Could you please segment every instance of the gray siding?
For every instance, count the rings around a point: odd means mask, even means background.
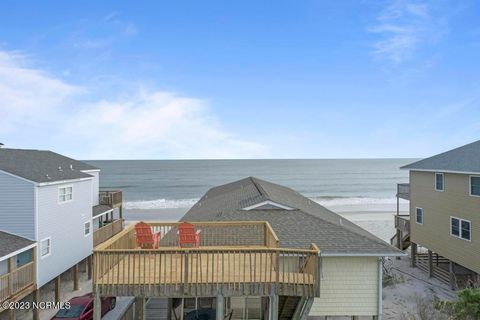
[[[42,286],[80,261],[91,254],[93,245],[92,234],[86,237],[84,234],[84,223],[91,220],[92,202],[92,179],[89,180],[38,187],[38,232],[39,252],[41,252],[41,240],[46,238],[51,237],[51,254],[45,257],[38,257],[38,285]],[[59,187],[73,185],[73,200],[65,203],[58,203],[58,191]]]
[[[34,217],[35,195],[35,187],[33,183],[27,181],[5,173],[0,170],[0,230],[15,234],[32,240],[35,239]]]

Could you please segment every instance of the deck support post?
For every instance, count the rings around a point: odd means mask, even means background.
[[[225,299],[223,295],[219,294],[216,298],[216,320],[224,320],[225,312]]]
[[[73,291],[75,291],[79,290],[79,268],[78,264],[75,264],[72,268],[73,287]]]
[[[417,248],[417,244],[412,242],[411,243],[411,267],[416,267],[416,262]]]
[[[450,282],[450,286],[452,290],[454,290],[456,286],[455,276],[455,272],[454,263],[453,261],[449,261],[449,268]]]
[[[172,318],[173,301],[173,298],[168,298],[167,307],[167,320],[171,320]]]
[[[275,294],[273,294],[269,296],[269,303],[268,320],[278,320],[279,304],[279,296]]]
[[[34,303],[38,304],[40,301],[40,290],[38,287],[32,294],[32,298]],[[39,312],[39,308],[35,307],[34,309],[33,307],[33,320],[39,320],[40,318]]]
[[[379,258],[378,261],[377,271],[378,275],[377,284],[377,292],[378,296],[377,309],[377,314],[376,319],[378,320],[382,320],[383,302],[383,267],[382,262],[383,262],[382,258]]]
[[[87,274],[88,280],[91,280],[92,278],[92,264],[93,258],[92,260],[92,255],[89,255],[87,258],[87,263],[86,261],[87,267]]]
[[[120,205],[119,208],[119,219],[122,219],[122,205]]]
[[[139,320],[143,320],[145,316],[145,298],[143,297],[135,297],[135,314],[134,319]]]
[[[61,275],[58,275],[55,279],[55,302],[59,303],[60,302],[61,290]]]
[[[102,306],[101,301],[101,296],[100,296],[98,288],[95,288],[94,295],[94,309],[93,320],[101,320],[101,310]]]
[[[429,278],[432,278],[433,276],[433,255],[431,250],[428,250],[428,270]]]

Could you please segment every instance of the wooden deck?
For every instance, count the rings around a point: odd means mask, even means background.
[[[270,229],[261,227],[268,233],[260,235],[264,245],[249,245],[211,246],[205,245],[198,248],[161,247],[157,249],[120,249],[118,243],[128,247],[131,231],[127,229],[96,249],[94,255],[94,286],[103,295],[138,295],[162,297],[213,296],[220,291],[225,295],[267,295],[274,290],[283,295],[306,296],[319,296],[319,249],[314,245],[307,249],[284,249],[273,246],[276,235],[269,235]],[[212,243],[219,243],[218,237],[210,237]],[[171,241],[171,233],[167,233],[162,237]],[[257,240],[245,238],[243,241],[250,243]],[[203,224],[202,233],[209,229]],[[216,228],[210,222],[208,228]],[[217,226],[225,229],[225,223]],[[258,227],[258,223],[251,226]],[[235,229],[234,223],[231,230]]]

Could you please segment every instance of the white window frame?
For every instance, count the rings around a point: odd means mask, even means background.
[[[92,231],[92,224],[90,220],[85,222],[84,223],[84,236],[87,237],[91,235]],[[86,225],[88,224],[89,225],[88,229],[88,233],[85,233],[86,229]]]
[[[480,197],[480,195],[478,195],[472,194],[472,180],[473,176],[475,178],[480,178],[480,176],[478,175],[470,175],[469,178],[469,189],[468,191],[470,196],[475,197]]]
[[[472,240],[472,223],[470,220],[464,219],[454,216],[450,216],[450,235],[453,237],[466,241],[471,242]],[[468,222],[470,227],[470,238],[468,239],[462,237],[462,222]],[[453,234],[452,231],[452,219],[457,219],[459,222],[459,234],[458,236]]]
[[[67,203],[73,201],[74,197],[74,189],[73,185],[66,185],[58,187],[58,197],[57,199],[59,204],[62,204]],[[71,199],[62,201],[60,199],[61,193],[60,195],[60,190],[63,189],[69,189],[67,188],[71,188]],[[65,195],[67,194],[66,192]]]
[[[52,242],[51,237],[47,237],[40,240],[40,253],[41,259],[45,258],[51,255],[52,249]],[[43,248],[43,242],[48,240],[48,253],[44,255],[42,254]]]
[[[424,209],[420,207],[416,207],[415,210],[415,223],[420,224],[418,225],[423,225],[424,221]],[[420,209],[422,214],[422,217],[421,222],[418,222],[417,215],[417,210]]]
[[[444,173],[439,172],[435,172],[434,179],[434,185],[435,191],[442,192],[444,192],[445,188],[445,177]],[[443,189],[437,189],[437,175],[440,175],[442,178],[442,185]]]

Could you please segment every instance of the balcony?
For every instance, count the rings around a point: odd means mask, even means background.
[[[410,199],[410,185],[407,183],[400,183],[402,184],[397,184],[397,192],[396,196],[403,199],[408,200]]]
[[[106,224],[93,232],[93,246],[95,247],[102,243],[111,238],[115,235],[122,231],[123,227],[123,220],[121,219],[117,219],[110,223]]]
[[[123,198],[123,196],[122,191],[116,190],[110,190],[108,191],[100,191],[99,194],[99,203],[102,205],[107,205],[113,208],[120,207],[122,206]]]
[[[408,233],[410,232],[410,216],[408,215],[395,215],[395,228],[403,232]]]
[[[0,276],[0,312],[3,311],[1,303],[9,301],[17,301],[21,299],[30,293],[35,289],[35,263],[36,262],[32,261],[17,268],[10,267],[14,270],[4,275]]]
[[[141,249],[137,247],[134,226],[128,227],[112,238],[94,249],[94,290],[100,295],[157,297],[211,297],[220,294],[226,296],[239,295],[264,296],[274,293],[287,296],[297,296],[318,297],[320,288],[320,251],[314,243],[307,249],[280,248],[278,237],[267,222],[247,222],[230,221],[226,222],[194,222],[195,228],[201,230],[200,246],[195,248],[180,248],[177,234],[179,222],[149,222],[153,232],[160,232],[160,247],[156,249]]]

